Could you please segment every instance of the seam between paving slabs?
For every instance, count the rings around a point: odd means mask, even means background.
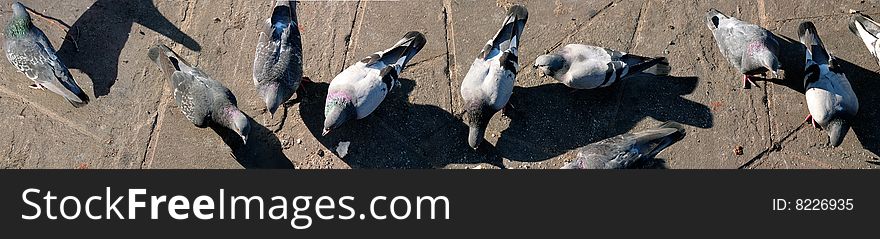
[[[349,32],[345,40],[345,48],[343,52],[343,61],[340,70],[336,73],[341,73],[347,66],[348,55],[350,51],[353,47],[356,42],[355,36],[355,26],[361,27],[358,23],[359,15],[366,10],[361,10],[361,5],[362,1],[358,0],[356,4],[354,16],[350,27]]]

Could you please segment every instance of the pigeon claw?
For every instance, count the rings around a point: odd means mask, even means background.
[[[32,84],[28,86],[29,88],[39,90],[45,90],[45,88],[41,86],[43,85],[38,84],[34,83],[36,84]]]
[[[811,114],[808,114],[804,120],[803,123],[805,123],[810,122],[813,127],[815,128],[819,128],[816,121],[815,120],[812,116]]]
[[[743,89],[750,89],[752,85],[758,86],[757,85],[748,75],[743,74]]]

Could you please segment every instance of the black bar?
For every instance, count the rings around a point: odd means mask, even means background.
[[[876,184],[880,171],[838,170],[735,171],[731,170],[615,171],[571,171],[537,170],[533,171],[469,170],[423,171],[360,170],[348,171],[261,171],[183,170],[137,171],[114,170],[0,170],[2,214],[0,218],[5,234],[34,236],[38,238],[66,236],[98,238],[211,236],[220,238],[289,235],[326,238],[361,236],[389,238],[418,238],[422,237],[557,238],[568,235],[611,235],[615,236],[630,235],[717,235],[802,235],[815,236],[817,231],[834,232],[836,236],[872,231],[877,222],[879,193]],[[72,195],[84,202],[88,196],[104,196],[107,186],[115,196],[126,196],[128,189],[144,188],[149,196],[184,195],[191,201],[201,194],[216,198],[219,190],[224,189],[226,196],[263,196],[268,211],[270,196],[329,196],[337,200],[346,194],[356,198],[348,203],[360,213],[369,208],[369,200],[375,196],[444,196],[449,199],[450,220],[394,220],[357,219],[325,221],[315,218],[313,197],[308,214],[313,218],[311,227],[299,230],[291,227],[289,220],[198,220],[190,213],[188,220],[173,220],[164,209],[159,209],[159,220],[149,220],[150,208],[138,209],[135,219],[89,220],[84,214],[74,220],[48,220],[45,215],[35,220],[24,220],[21,215],[32,215],[36,209],[22,201],[22,193],[29,188],[41,189],[41,194],[29,194],[29,200],[39,204],[48,189],[56,197],[51,208],[58,215],[57,206],[61,196]],[[804,211],[793,209],[774,212],[773,199],[784,199],[793,203],[799,199],[851,199],[852,209]],[[121,213],[127,217],[127,197],[119,205]],[[94,210],[96,215],[105,209],[102,201]],[[344,210],[330,211],[347,215]],[[147,196],[142,196],[140,201],[149,201]],[[756,233],[768,229],[773,232]]]

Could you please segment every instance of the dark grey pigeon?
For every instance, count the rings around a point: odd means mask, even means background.
[[[864,42],[869,51],[878,61],[880,64],[880,55],[878,49],[880,49],[880,32],[880,23],[878,23],[868,16],[858,13],[854,13],[848,28]]]
[[[806,47],[805,80],[804,84],[806,89],[805,95],[810,114],[806,120],[812,122],[813,126],[821,126],[829,136],[830,144],[835,147],[841,144],[850,127],[849,122],[856,116],[859,106],[858,100],[847,78],[840,68],[836,63],[836,60],[825,47],[818,34],[814,24],[810,21],[801,23],[799,27],[799,38],[802,44]]]
[[[322,136],[339,127],[349,120],[364,118],[374,111],[398,82],[398,78],[407,64],[426,44],[426,37],[420,32],[412,31],[407,33],[392,47],[383,51],[374,53],[344,70],[333,79],[329,86],[325,106],[325,118]]]
[[[18,71],[23,73],[34,83],[29,87],[42,90],[46,89],[63,97],[75,107],[80,107],[88,103],[89,97],[79,86],[66,67],[57,56],[54,48],[40,29],[33,25],[30,16],[23,4],[16,2],[12,4],[13,15],[6,29],[5,49],[7,58]]]
[[[577,153],[575,160],[565,165],[562,169],[624,169],[631,168],[639,163],[652,159],[658,154],[666,148],[684,138],[685,134],[685,130],[680,124],[671,121],[663,124],[654,129],[650,129],[639,132],[620,135],[610,138],[576,149]]]
[[[170,81],[173,91],[175,102],[185,117],[198,127],[207,127],[212,122],[235,131],[246,145],[250,129],[248,117],[236,107],[236,99],[230,90],[217,81],[211,78],[199,69],[192,66],[165,45],[158,45],[149,49],[148,57],[157,64],[161,70]]]
[[[300,33],[297,25],[294,1],[276,1],[271,17],[266,20],[260,33],[253,65],[254,84],[259,95],[263,100],[269,113],[273,116],[279,106],[291,98],[300,85],[303,73],[302,64],[302,47]]]
[[[577,89],[592,89],[610,86],[617,81],[641,72],[656,75],[668,75],[671,69],[665,57],[652,58],[644,57],[600,47],[578,44],[569,44],[557,52],[540,56],[535,60],[534,66],[542,76],[550,76],[569,87]]]
[[[712,32],[718,47],[721,52],[733,66],[743,74],[743,88],[748,88],[750,84],[755,84],[749,77],[760,74],[766,76],[768,72],[775,78],[779,77],[779,72],[781,65],[778,59],[778,53],[779,45],[773,34],[762,27],[727,16],[714,9],[710,9],[706,15],[707,25]]]
[[[515,84],[516,76],[519,70],[518,55],[518,47],[521,40],[521,36],[528,18],[528,13],[526,7],[519,5],[514,5],[509,10],[501,28],[492,39],[488,41],[471,66],[463,81],[460,89],[465,111],[464,119],[469,128],[468,144],[475,149],[483,142],[486,128],[493,115],[507,106]]]

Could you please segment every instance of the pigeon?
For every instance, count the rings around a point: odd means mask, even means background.
[[[406,65],[426,44],[426,37],[420,32],[412,31],[407,33],[392,47],[386,50],[374,53],[342,71],[330,83],[325,105],[325,118],[322,136],[326,136],[330,131],[335,129],[352,119],[361,119],[373,112],[395,86],[399,84],[398,79],[399,75],[404,69]]]
[[[805,95],[810,114],[805,121],[811,121],[814,127],[819,126],[829,135],[830,144],[835,147],[841,144],[850,127],[848,121],[853,119],[858,112],[859,104],[857,97],[845,75],[837,64],[835,59],[824,45],[817,32],[815,25],[808,21],[800,24],[799,29],[799,40],[806,48],[805,78],[804,83],[806,91]]]
[[[236,98],[229,89],[210,77],[201,70],[192,66],[165,45],[157,45],[150,48],[148,54],[149,58],[157,64],[167,79],[168,78],[173,89],[173,94],[176,104],[187,119],[191,121],[195,126],[202,128],[209,126],[210,122],[231,129],[241,137],[243,143],[246,144],[250,130],[248,117],[236,107]]]
[[[671,69],[665,57],[652,58],[644,57],[600,47],[578,44],[569,44],[557,52],[539,56],[535,61],[534,66],[542,76],[550,76],[569,87],[577,89],[592,89],[606,87],[624,78],[643,72],[655,75],[668,75]]]
[[[684,138],[685,132],[684,127],[674,121],[669,121],[655,128],[646,130],[640,132],[623,134],[584,146],[576,150],[577,154],[575,160],[565,165],[562,169],[624,169],[631,168],[652,159],[658,154],[666,148]]]
[[[31,18],[24,5],[18,2],[12,4],[13,15],[6,29],[6,40],[5,45],[6,55],[10,63],[15,66],[18,71],[23,73],[34,83],[28,87],[42,90],[46,89],[63,97],[75,107],[81,107],[89,103],[89,98],[71,75],[68,69],[57,55],[55,50],[42,30],[33,25]]]
[[[849,29],[864,42],[871,54],[875,56],[878,60],[878,64],[880,64],[880,55],[878,55],[878,49],[880,49],[880,41],[877,40],[880,39],[880,23],[878,23],[869,17],[860,13],[854,13],[851,21],[849,25]]]
[[[269,113],[273,116],[279,106],[291,98],[298,88],[302,79],[303,72],[302,65],[302,47],[299,29],[297,28],[296,15],[291,5],[293,1],[276,1],[271,17],[267,19],[260,34],[253,66],[254,84],[259,95],[264,101]]]
[[[721,52],[733,66],[743,74],[743,89],[755,84],[750,77],[759,74],[765,75],[769,72],[774,78],[779,78],[779,71],[781,67],[777,54],[780,47],[779,44],[772,33],[762,27],[742,21],[733,17],[727,16],[714,9],[710,9],[706,15],[707,25],[712,32],[718,47]]]
[[[488,41],[478,56],[472,64],[463,81],[460,89],[465,111],[464,120],[469,128],[468,143],[472,148],[477,149],[484,139],[485,130],[492,116],[507,105],[512,93],[519,67],[518,58],[518,49],[521,38],[528,16],[528,11],[524,6],[514,5],[509,10],[502,26],[492,39]]]

